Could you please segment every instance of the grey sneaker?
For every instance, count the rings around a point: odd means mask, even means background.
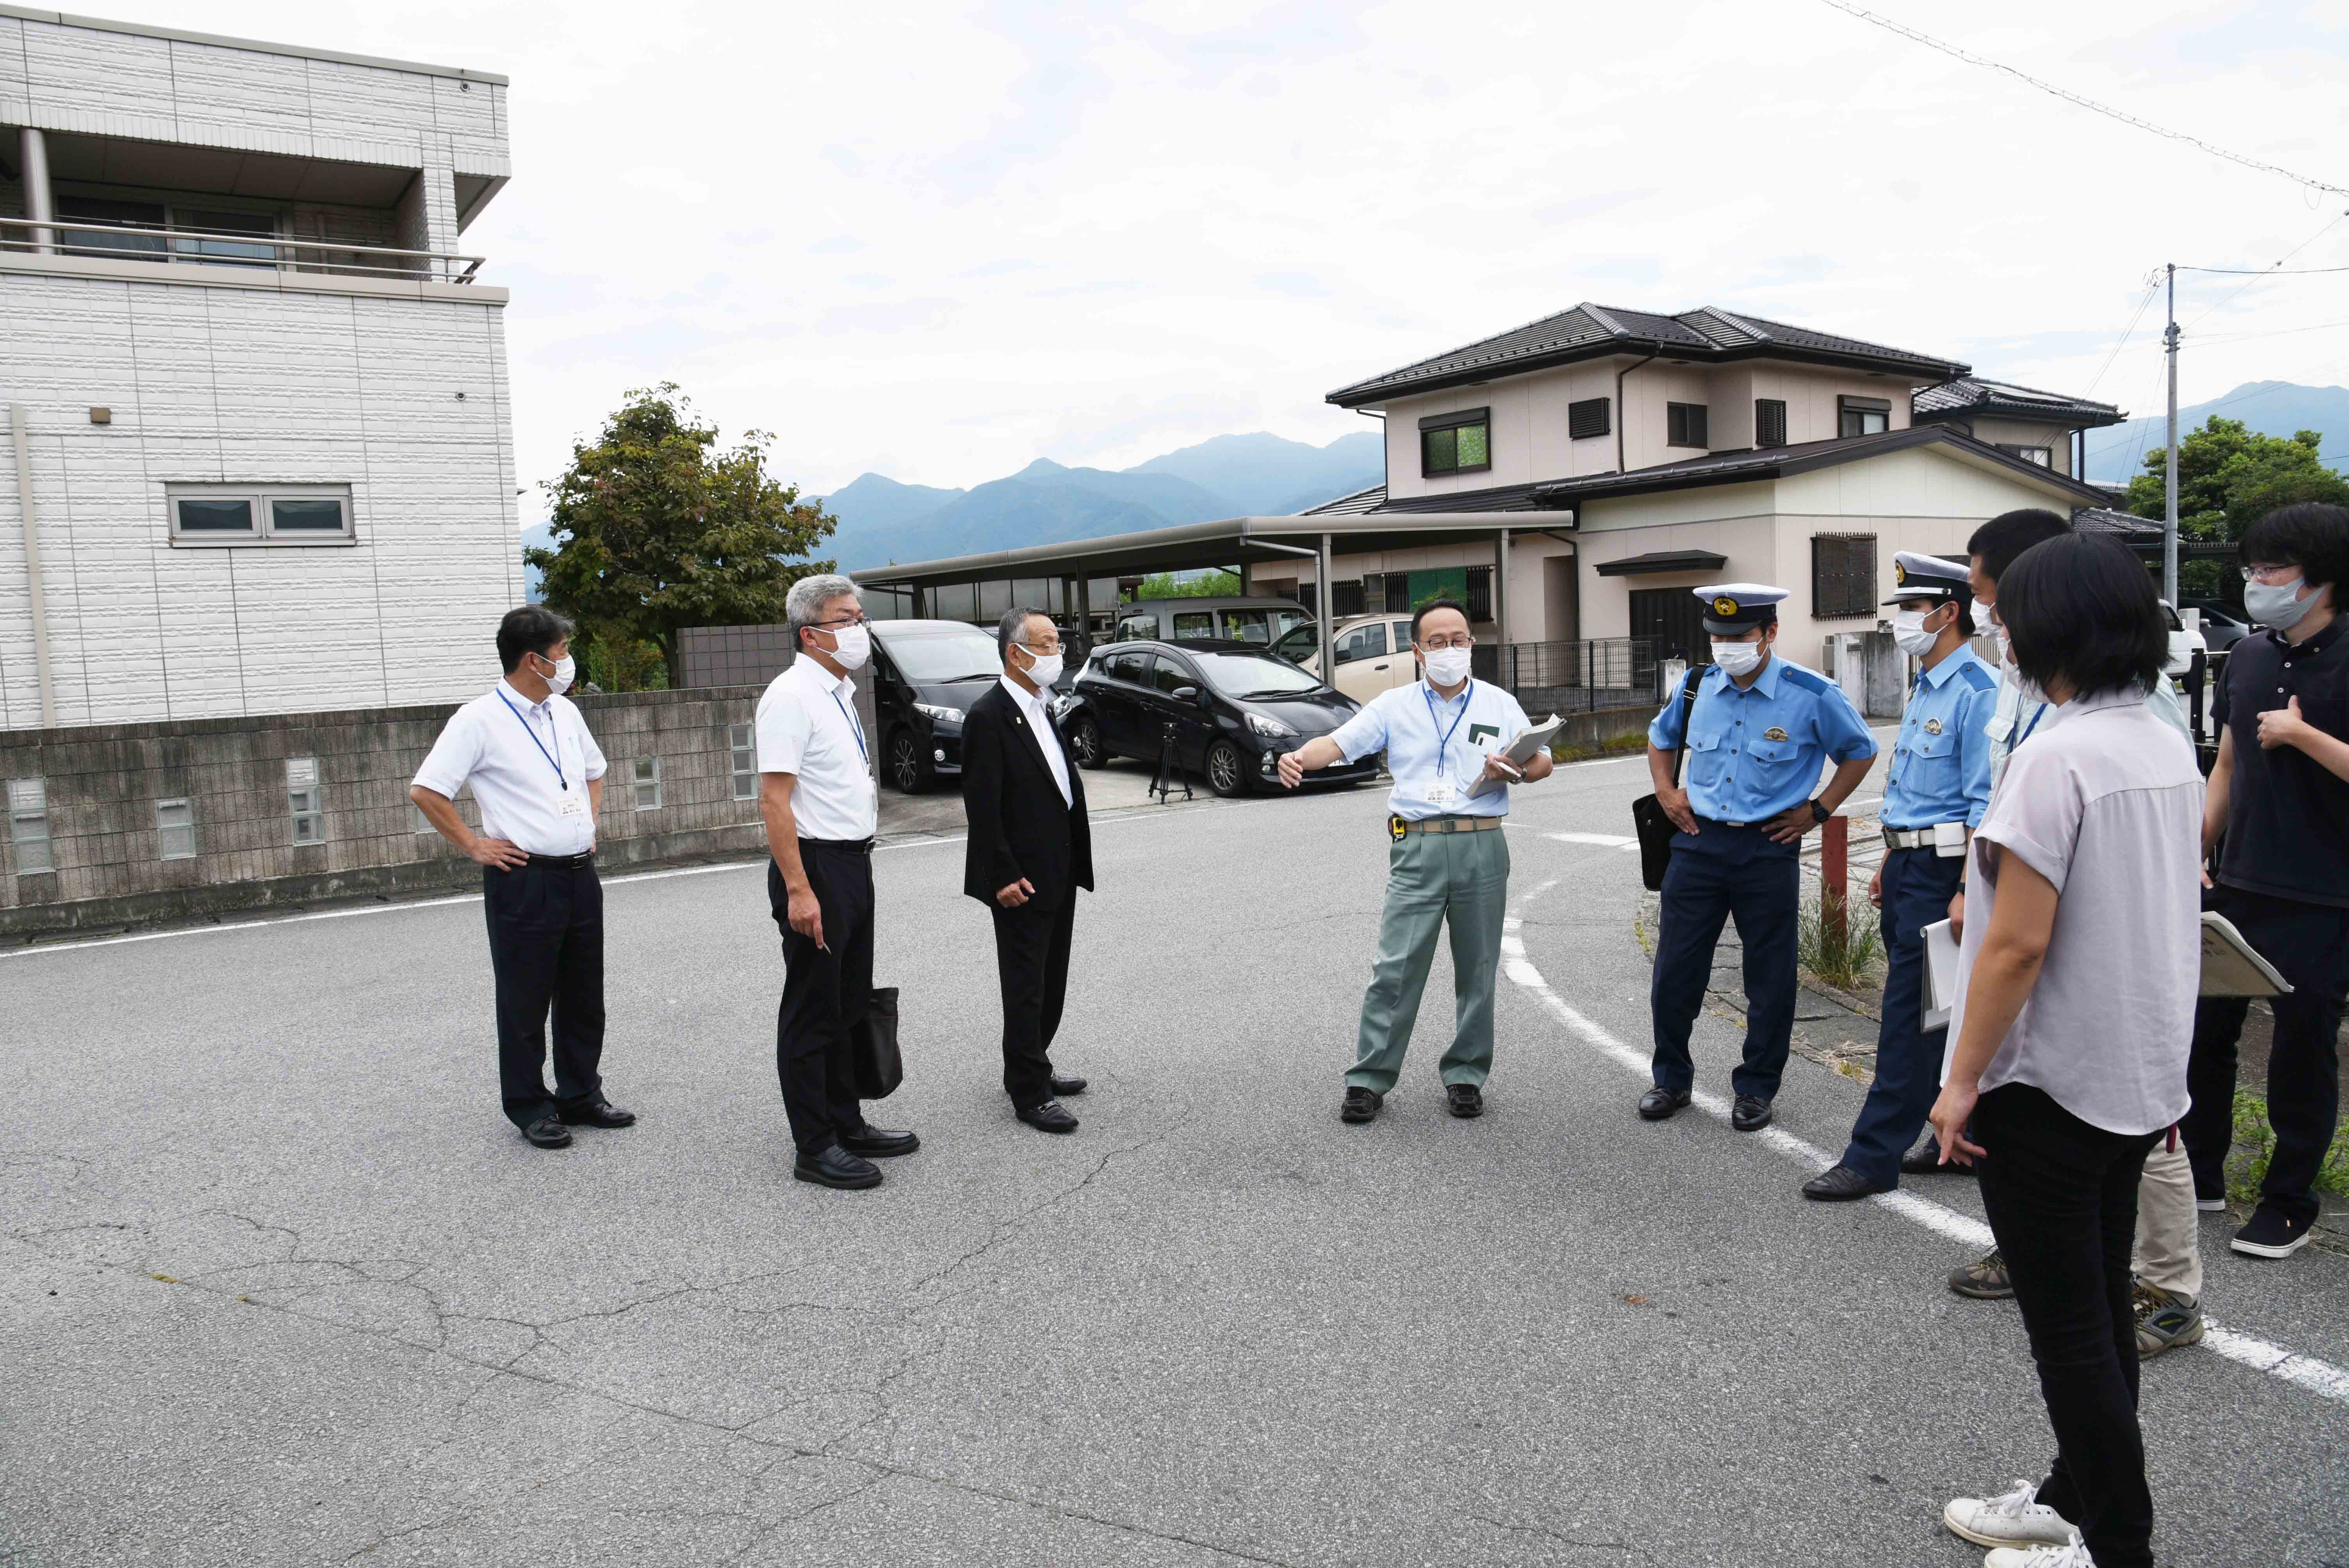
[[[2036,1502],[2036,1485],[2020,1479],[2009,1493],[1987,1499],[1961,1498],[1952,1499],[1942,1511],[1945,1527],[1961,1538],[1981,1546],[2007,1549],[2061,1546],[2073,1540],[2075,1527],[2053,1508]]]
[[[2138,1281],[2133,1286],[2137,1350],[2141,1359],[2150,1359],[2169,1348],[2193,1345],[2202,1339],[2206,1329],[2199,1300]]]
[[[2014,1295],[2009,1273],[2001,1251],[1993,1250],[1983,1257],[1951,1273],[1948,1278],[1949,1287],[1957,1294],[1977,1299],[2008,1299]]]

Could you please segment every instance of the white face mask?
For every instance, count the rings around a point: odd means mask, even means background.
[[[2052,704],[2053,700],[2043,687],[2035,681],[2018,676],[2016,685],[2019,702],[2023,707],[2035,707]]]
[[[862,667],[870,657],[870,636],[868,629],[861,624],[839,628],[826,628],[833,637],[835,646],[831,652],[833,659],[843,669],[854,670]]]
[[[1464,647],[1444,647],[1425,652],[1423,655],[1429,682],[1440,686],[1454,686],[1467,679],[1471,670],[1472,649]]]
[[[1711,643],[1713,661],[1733,677],[1743,676],[1759,668],[1764,656],[1764,649],[1759,642],[1725,641],[1714,639]]]
[[[2313,612],[2318,593],[2313,593],[2305,599],[2297,597],[2305,584],[2304,576],[2285,583],[2272,584],[2254,581],[2245,583],[2243,593],[2246,612],[2254,622],[2280,632],[2291,632]]]
[[[1921,657],[1930,652],[1938,641],[1938,634],[1926,628],[1925,622],[1934,612],[1899,610],[1892,616],[1891,631],[1896,645],[1906,655]]]
[[[1022,674],[1040,691],[1052,686],[1064,669],[1062,654],[1038,655],[1019,645],[1031,662]]]
[[[1992,634],[1991,608],[1976,602],[1969,607],[1969,617],[1972,634],[1977,636]]]
[[[543,655],[537,655],[543,663],[553,663],[554,675],[544,677],[551,695],[561,695],[566,692],[573,684],[575,674],[575,663],[573,656],[567,654],[559,661],[546,661]]]

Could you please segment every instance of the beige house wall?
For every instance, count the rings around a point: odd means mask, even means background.
[[[2055,471],[2068,475],[2072,470],[2072,427],[2028,420],[1978,418],[1967,421],[1977,439],[1991,445],[2045,446],[2051,448]]]

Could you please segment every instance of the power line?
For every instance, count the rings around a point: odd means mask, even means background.
[[[2263,276],[2277,275],[2304,275],[2349,272],[2349,266],[2313,268],[2295,268],[2230,269],[2198,267],[2178,264],[2178,271],[2216,274]]]
[[[2161,284],[2158,278],[2148,284],[2146,294],[2127,328],[2115,344],[2103,365],[2080,396],[2085,397],[2092,393],[2111,368],[2120,351],[2131,338],[2151,301]]]
[[[2110,119],[2164,138],[2190,144],[2216,157],[2255,170],[2277,175],[2312,190],[2349,197],[2349,189],[2325,183],[2224,149],[2195,136],[2169,129],[2100,103],[2036,77],[2003,63],[1981,57],[1844,0],[1821,0],[1822,4],[1972,65],[2003,73],[2053,96]]]

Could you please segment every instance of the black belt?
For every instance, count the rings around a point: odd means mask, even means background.
[[[574,855],[563,856],[529,853],[526,857],[526,863],[535,866],[568,869],[574,869],[592,866],[595,857],[593,850]]]
[[[797,841],[803,849],[810,847],[847,853],[870,854],[876,841],[872,838],[852,841],[833,841],[802,837]]]

